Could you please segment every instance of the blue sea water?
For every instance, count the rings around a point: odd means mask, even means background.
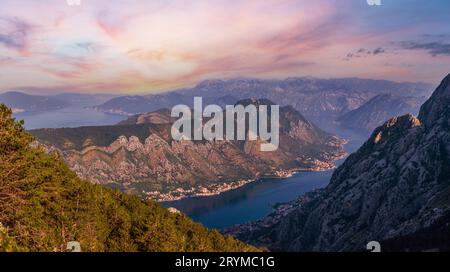
[[[170,202],[163,203],[164,206],[176,208],[189,216],[195,221],[201,223],[207,227],[220,229],[247,222],[257,220],[271,213],[275,204],[293,200],[306,193],[315,189],[323,188],[327,186],[334,170],[321,172],[304,172],[298,173],[292,177],[280,179],[266,179],[254,182],[240,188],[233,190],[214,196],[188,198]],[[346,146],[346,151],[349,153],[356,151],[366,139],[367,135],[348,130],[336,129],[333,132],[346,139],[352,139]],[[340,164],[345,160],[341,160],[335,163]]]

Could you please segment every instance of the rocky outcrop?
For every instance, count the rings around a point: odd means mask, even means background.
[[[334,172],[330,183],[324,191],[308,201],[304,201],[274,225],[241,232],[237,236],[248,241],[274,249],[297,251],[363,251],[367,242],[374,240],[382,241],[415,233],[432,225],[450,210],[450,74],[444,80],[432,96],[421,108],[419,118],[409,115],[393,118],[375,130],[367,142],[355,153],[349,156],[345,162]]]

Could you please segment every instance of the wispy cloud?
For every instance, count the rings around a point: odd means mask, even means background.
[[[100,53],[101,50],[104,49],[104,46],[98,43],[92,42],[76,42],[73,46],[76,48],[81,49],[89,53]]]
[[[353,52],[348,53],[345,57],[344,59],[346,60],[350,60],[354,58],[363,58],[380,55],[382,54],[386,54],[388,50],[386,48],[380,47],[376,47],[378,48],[371,49],[361,48]]]
[[[377,55],[381,54],[386,53],[386,50],[384,48],[378,47],[380,48],[377,48],[374,50],[372,52],[373,55]]]
[[[14,18],[0,17],[0,44],[10,49],[14,50],[18,52],[23,53],[27,52],[29,41],[28,42],[29,36],[33,28],[33,26],[24,21]]]
[[[433,56],[446,55],[450,56],[450,43],[440,42],[426,42],[408,41],[404,41],[400,43],[400,44],[403,49],[412,50],[422,50],[427,52],[431,55]]]
[[[12,89],[23,85],[23,78],[27,78],[27,85],[36,90],[60,90],[64,88],[83,91],[149,92],[191,85],[209,77],[285,77],[301,75],[324,77],[355,76],[383,78],[403,81],[412,79],[434,81],[441,76],[450,64],[448,58],[433,58],[450,54],[448,35],[450,31],[447,21],[450,1],[431,1],[417,6],[418,0],[400,0],[378,7],[367,6],[363,1],[356,5],[354,1],[304,0],[218,0],[210,1],[164,0],[144,1],[138,0],[120,1],[100,0],[83,2],[81,7],[73,7],[66,5],[65,1],[43,0],[1,0],[0,13],[0,63],[5,65],[0,65],[0,89]],[[419,68],[424,65],[430,68],[425,72]],[[394,64],[386,68],[386,62]],[[411,65],[395,65],[406,62]]]

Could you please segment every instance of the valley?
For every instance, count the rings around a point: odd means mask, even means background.
[[[251,244],[284,250],[283,246],[274,240],[272,232],[282,235],[277,229],[295,214],[323,200],[336,174],[334,168],[341,169],[347,155],[358,150],[367,138],[368,131],[390,117],[409,112],[416,113],[428,94],[424,85],[396,84],[372,81],[375,85],[382,84],[384,93],[366,89],[362,92],[358,103],[337,106],[329,95],[340,93],[328,89],[318,93],[326,94],[323,101],[327,107],[321,107],[315,112],[300,106],[314,122],[310,121],[293,106],[283,106],[280,110],[280,148],[269,154],[259,151],[258,147],[263,141],[179,141],[171,140],[170,129],[176,118],[171,117],[169,109],[163,108],[143,113],[112,114],[94,107],[98,100],[77,94],[58,95],[54,97],[68,102],[66,107],[45,112],[27,113],[16,112],[15,115],[24,117],[30,121],[28,127],[38,128],[30,131],[37,139],[39,144],[49,153],[57,152],[80,178],[150,200],[156,200],[166,207],[184,213],[194,220],[208,227],[219,229]],[[177,91],[173,94],[150,96],[143,100],[142,109],[148,107],[148,102],[164,105],[171,105],[171,96],[187,102],[193,93],[206,94],[211,87],[229,90],[226,96],[209,97],[205,100],[223,105],[237,100],[234,88],[248,88],[253,84],[257,86],[279,84],[272,82],[235,80],[237,81],[209,81],[201,83],[192,90]],[[273,104],[270,100],[253,98],[237,101],[242,104]],[[326,82],[302,79],[294,84],[308,84],[317,88]],[[340,84],[354,84],[359,81],[345,80],[332,82],[334,88],[341,88]],[[108,104],[123,97],[100,96]],[[268,86],[262,93],[279,100]],[[285,94],[291,92],[288,85],[283,85]],[[55,117],[61,113],[63,125]],[[288,96],[294,101],[295,93]],[[141,100],[137,97],[127,101]],[[87,118],[78,118],[84,114]]]

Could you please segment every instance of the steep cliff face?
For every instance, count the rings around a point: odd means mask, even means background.
[[[165,193],[181,189],[186,190],[201,186],[208,187],[220,184],[246,180],[251,180],[267,175],[283,176],[296,169],[319,170],[333,168],[332,162],[344,155],[342,139],[323,131],[308,121],[291,107],[281,107],[280,112],[280,142],[279,149],[273,152],[261,152],[259,146],[262,141],[172,141],[170,133],[172,119],[166,110],[134,116],[116,126],[104,127],[92,127],[68,129],[50,129],[31,131],[47,147],[59,149],[69,166],[81,177],[96,183],[113,185],[125,190],[147,195],[157,192]],[[270,103],[270,101],[257,101],[249,100],[242,103]]]
[[[364,250],[366,243],[372,240],[380,241],[415,233],[419,230],[430,226],[450,210],[450,74],[443,81],[433,95],[422,107],[418,118],[409,115],[393,118],[375,130],[367,142],[355,153],[350,156],[335,172],[328,187],[324,191],[308,201],[304,202],[273,226],[265,229],[261,228],[256,232],[239,233],[239,235],[258,244],[265,244],[271,248],[298,251],[308,250],[323,251],[343,251]]]

